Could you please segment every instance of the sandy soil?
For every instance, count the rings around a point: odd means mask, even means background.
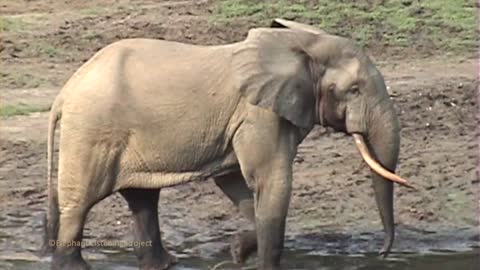
[[[414,192],[400,187],[396,189],[396,218],[399,234],[394,248],[401,251],[418,251],[432,249],[462,249],[478,245],[478,190],[479,180],[476,171],[477,162],[476,95],[478,87],[475,71],[475,62],[471,59],[409,59],[392,63],[384,58],[377,61],[385,77],[402,123],[402,140],[400,162],[398,173],[411,181],[419,190]],[[231,29],[208,24],[208,0],[189,5],[187,1],[142,2],[141,9],[111,8],[105,0],[105,16],[88,17],[75,12],[82,4],[61,4],[44,0],[22,6],[24,2],[8,1],[2,8],[6,14],[15,14],[21,9],[26,13],[52,14],[52,18],[20,38],[4,37],[1,57],[4,77],[9,78],[0,85],[1,105],[24,103],[34,105],[48,106],[63,83],[79,65],[105,44],[121,38],[139,36],[177,40],[199,44],[225,43],[243,38],[249,25]],[[313,249],[325,252],[366,252],[379,250],[382,236],[380,222],[373,198],[369,173],[348,136],[317,127],[301,145],[294,166],[294,190],[288,219],[287,246],[298,249]],[[0,120],[0,251],[0,258],[23,254],[32,254],[40,247],[42,234],[42,219],[46,206],[46,133],[48,112],[6,118]],[[246,229],[250,226],[210,181],[204,181],[162,190],[159,206],[162,232],[167,245],[179,253],[209,256],[226,249],[228,236],[240,228]],[[130,239],[130,220],[127,205],[119,195],[113,195],[97,205],[90,213],[84,236],[91,239]],[[29,48],[33,37],[38,37],[62,49],[56,57],[50,58],[43,55],[35,55]],[[42,75],[46,79],[36,86],[15,79],[14,74],[28,71],[33,77]],[[91,38],[75,38],[86,34],[86,29],[96,29]]]

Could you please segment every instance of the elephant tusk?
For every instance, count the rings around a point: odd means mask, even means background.
[[[353,134],[354,141],[362,157],[372,170],[379,174],[381,176],[391,181],[410,188],[415,189],[414,187],[408,184],[406,180],[395,174],[391,172],[386,169],[380,164],[371,156],[367,146],[362,135],[357,133]]]

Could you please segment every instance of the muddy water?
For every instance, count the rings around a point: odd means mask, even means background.
[[[382,259],[374,254],[328,255],[319,255],[314,252],[303,252],[287,250],[284,257],[284,263],[285,269],[300,270],[326,270],[343,269],[347,270],[380,269],[402,270],[406,269],[413,270],[475,270],[480,268],[479,249],[473,249],[469,251],[460,252],[438,251],[421,254],[415,253],[402,253],[392,254],[388,259]],[[137,269],[135,259],[131,254],[120,253],[114,254],[109,254],[107,259],[93,259],[90,261],[94,269],[117,270],[133,270]],[[228,260],[227,254],[219,254],[215,260],[195,257],[190,257],[180,258],[180,263],[171,269],[173,270],[205,270],[214,268],[219,261]],[[31,261],[24,259],[13,259],[9,260],[0,261],[0,269],[8,269],[23,270],[32,269],[45,270],[49,269],[49,259],[45,259],[40,261]],[[243,268],[228,263],[216,269],[253,269],[253,261],[251,261]],[[112,250],[104,252],[111,253]]]
[[[403,225],[397,227],[398,231],[394,252],[386,259],[381,258],[374,253],[380,249],[383,235],[382,231],[349,233],[344,234],[338,233],[287,235],[285,244],[286,248],[283,258],[284,269],[295,270],[369,270],[373,269],[412,270],[475,270],[480,269],[480,238],[477,228],[466,228],[434,232],[409,228]],[[180,245],[167,247],[179,259],[179,263],[171,270],[211,270],[219,263],[231,260],[228,251],[228,237],[223,237],[217,239],[196,237],[197,241],[187,241],[181,237],[177,237]],[[6,269],[19,270],[33,269],[46,270],[50,268],[50,257],[37,257],[38,245],[15,241],[16,237],[12,235],[5,235],[0,232],[0,270]],[[83,254],[96,270],[131,270],[138,269],[136,259],[133,254],[131,247],[103,249],[85,248]],[[237,270],[254,269],[254,255],[243,268],[229,263],[215,269],[224,269]]]

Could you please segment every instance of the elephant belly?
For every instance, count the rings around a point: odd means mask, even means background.
[[[180,184],[196,180],[201,180],[220,175],[226,174],[232,171],[238,170],[238,162],[233,151],[226,151],[215,155],[208,150],[201,147],[193,147],[189,153],[184,149],[174,149],[177,147],[171,147],[171,152],[164,153],[153,151],[136,151],[134,146],[126,148],[122,159],[121,170],[117,180],[116,190],[127,188],[161,188]],[[153,147],[151,150],[158,149]]]
[[[200,180],[238,170],[238,163],[230,142],[232,135],[228,128],[218,128],[228,125],[228,119],[223,123],[216,118],[215,128],[208,128],[213,120],[191,122],[177,119],[176,124],[163,121],[164,125],[160,125],[154,129],[150,127],[146,129],[132,129],[126,146],[122,155],[120,167],[121,169],[118,181],[118,189],[127,187],[146,188],[157,188],[175,185],[195,180]]]
[[[123,171],[118,178],[115,190],[118,190],[128,188],[148,188],[152,189],[168,187],[177,185],[193,181],[204,180],[209,178],[226,174],[239,170],[238,164],[235,155],[231,154],[218,158],[211,162],[195,170],[189,171],[157,171],[153,170],[151,171],[146,167],[129,172]]]

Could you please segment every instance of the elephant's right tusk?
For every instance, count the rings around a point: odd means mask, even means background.
[[[410,188],[415,189],[414,187],[408,184],[406,180],[395,174],[391,172],[386,169],[380,164],[371,156],[367,146],[362,135],[357,133],[353,134],[354,141],[362,157],[372,170],[379,174],[381,176],[389,180]]]

